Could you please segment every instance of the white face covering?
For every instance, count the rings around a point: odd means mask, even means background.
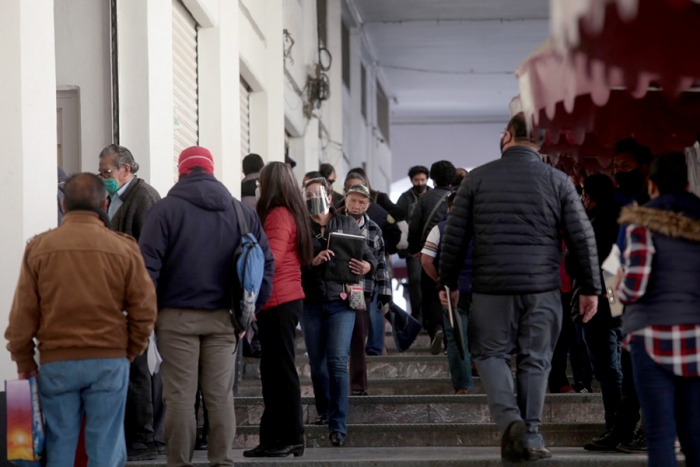
[[[259,183],[256,187],[255,192],[255,196],[256,202],[260,199],[261,195]]]
[[[311,215],[320,215],[327,214],[330,209],[326,188],[321,185],[314,184],[306,188],[304,194],[307,207],[308,210]]]

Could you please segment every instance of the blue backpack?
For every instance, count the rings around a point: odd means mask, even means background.
[[[265,271],[265,255],[257,239],[249,230],[243,208],[240,202],[234,199],[233,202],[241,235],[241,241],[234,254],[234,275],[238,278],[240,287],[233,287],[232,309],[231,318],[237,336],[248,329],[254,320],[256,309],[256,305]]]

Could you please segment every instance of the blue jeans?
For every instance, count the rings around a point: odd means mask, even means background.
[[[124,420],[127,390],[129,381],[129,361],[125,358],[62,361],[42,364],[39,371],[39,393],[46,424],[47,467],[64,467],[73,465],[83,414],[86,418],[85,444],[90,467],[122,467],[126,462],[126,448],[124,434]]]
[[[378,287],[375,287],[375,291],[369,312],[369,331],[365,350],[367,355],[382,355],[384,340],[385,320],[382,306],[378,300]]]
[[[356,312],[350,309],[345,301],[334,301],[320,306],[305,305],[301,319],[301,324],[311,368],[311,374],[317,412],[320,415],[327,415],[329,423],[329,431],[347,434],[346,423],[348,408],[349,382],[348,359]]]
[[[671,467],[678,466],[674,446],[676,435],[680,441],[686,460],[686,467],[700,467],[700,377],[679,377],[654,362],[645,351],[644,345],[633,341],[631,351],[634,379],[645,424],[648,447],[648,467]]]
[[[588,352],[594,375],[601,385],[601,389],[605,413],[606,430],[612,429],[615,421],[615,414],[620,407],[622,392],[622,382],[623,378],[620,359],[621,349],[621,331],[619,327],[610,328],[607,324],[592,321],[582,325],[584,341]]]
[[[445,332],[445,337],[447,341],[447,352],[450,372],[454,390],[473,388],[473,381],[471,371],[471,360],[469,351],[467,334],[468,330],[468,315],[471,304],[471,294],[460,294],[458,306],[458,310],[462,321],[463,329],[463,334],[462,338],[465,346],[465,358],[463,361],[459,354],[456,341],[454,339],[454,329],[450,324],[446,307],[443,319]]]

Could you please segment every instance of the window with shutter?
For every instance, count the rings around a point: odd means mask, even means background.
[[[241,140],[241,157],[244,157],[250,153],[250,88],[243,78],[240,78],[240,118]]]

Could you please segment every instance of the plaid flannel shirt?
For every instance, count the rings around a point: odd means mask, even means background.
[[[365,294],[371,297],[374,295],[375,285],[377,283],[379,290],[379,296],[392,296],[391,281],[386,262],[386,253],[381,228],[365,214],[364,217],[364,223],[360,227],[363,234],[367,240],[367,243],[378,261],[376,269],[372,274],[368,274],[364,276],[364,288]]]
[[[624,338],[624,345],[628,348],[633,342],[639,345],[643,345],[646,352],[652,360],[677,376],[690,377],[700,377],[700,325],[690,325],[658,326],[649,326],[631,333]],[[649,229],[634,225],[628,225],[625,232],[625,248],[623,254],[623,274],[622,279],[617,289],[617,294],[621,302],[627,305],[634,303],[645,294],[651,273],[653,257],[656,251],[653,244],[652,233]]]

